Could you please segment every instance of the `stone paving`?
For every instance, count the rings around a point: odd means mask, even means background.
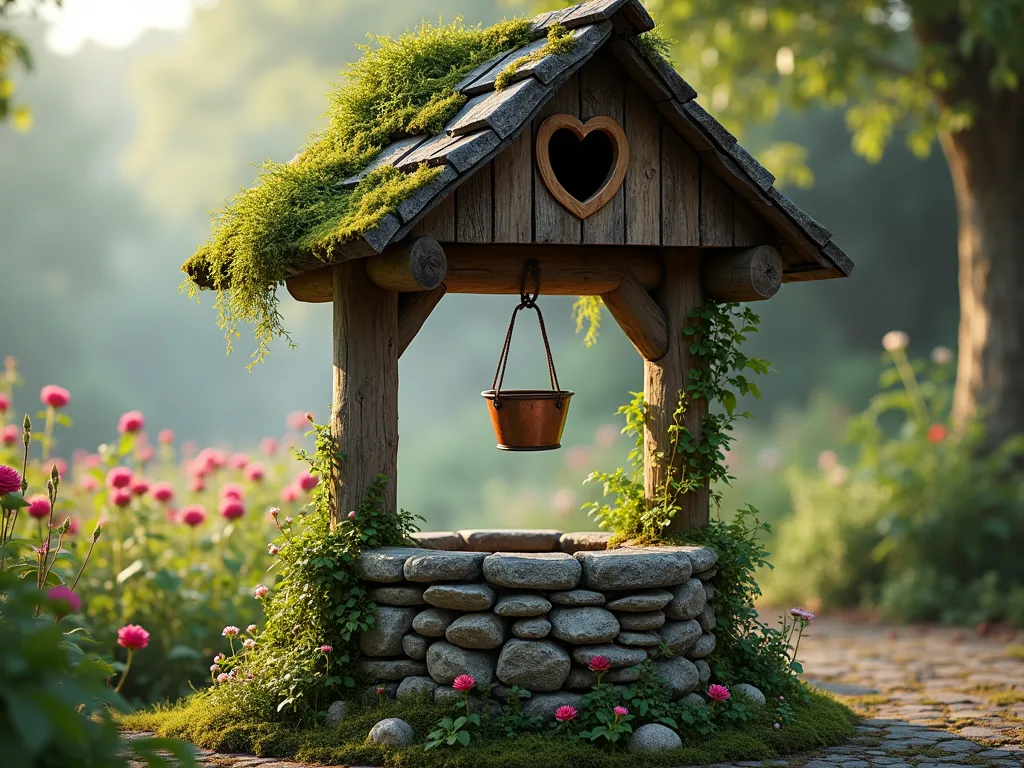
[[[714,768],[761,768],[789,766],[796,768],[949,768],[972,766],[984,768],[1024,768],[1024,633],[1017,634],[924,627],[887,627],[851,619],[823,618],[812,624],[799,649],[808,680],[836,694],[864,716],[853,739],[844,745],[784,759],[723,764]],[[311,768],[297,763],[242,755],[226,755],[200,751],[201,765],[237,768]]]

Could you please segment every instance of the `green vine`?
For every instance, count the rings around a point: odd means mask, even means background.
[[[605,496],[615,495],[615,505],[591,502],[585,506],[603,529],[614,531],[617,540],[638,539],[656,542],[679,510],[678,499],[682,494],[706,487],[717,508],[721,500],[720,484],[729,484],[732,479],[725,461],[725,453],[731,445],[733,424],[737,418],[752,418],[748,411],[737,412],[738,397],[749,395],[761,398],[756,384],[747,377],[747,372],[762,376],[770,371],[770,364],[765,360],[745,356],[739,348],[758,329],[759,317],[748,308],[709,301],[690,311],[684,333],[690,340],[689,353],[701,362],[689,371],[689,382],[679,398],[668,433],[670,446],[668,452],[657,457],[670,468],[651,503],[645,497],[643,478],[644,427],[647,422],[647,406],[641,393],[632,392],[633,400],[616,411],[627,419],[623,432],[633,437],[635,444],[628,457],[629,469],[619,468],[610,473],[593,472],[585,482],[602,482]],[[700,435],[696,435],[687,427],[684,418],[688,408],[697,406],[702,400],[706,406],[701,422]]]
[[[333,484],[329,480],[346,456],[337,450],[329,426],[313,424],[317,447],[313,455],[301,450],[297,457],[309,463],[311,473],[322,479],[312,493],[312,511],[296,524],[289,519],[276,520],[282,535],[268,547],[279,573],[274,587],[264,600],[266,623],[254,646],[219,662],[220,669],[231,676],[231,681],[216,685],[203,693],[244,713],[269,721],[310,722],[316,720],[330,703],[358,684],[353,665],[358,653],[358,635],[374,624],[376,608],[357,576],[356,563],[364,549],[405,544],[416,529],[416,518],[403,510],[396,515],[383,509],[383,492],[389,478],[379,474],[357,509],[342,515],[332,528]]]

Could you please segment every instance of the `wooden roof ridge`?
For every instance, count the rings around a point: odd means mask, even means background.
[[[496,77],[513,61],[540,49],[546,41],[543,37],[527,46],[500,54],[469,73],[456,87],[469,100],[437,136],[424,135],[402,139],[389,145],[360,173],[337,183],[341,188],[352,188],[368,173],[388,163],[406,172],[423,163],[444,169],[434,181],[414,193],[357,240],[334,248],[328,262],[311,253],[291,265],[290,276],[328,265],[371,256],[410,233],[420,220],[475,172],[509,146],[526,129],[557,90],[588,61],[606,46],[672,127],[680,133],[717,176],[743,198],[781,237],[780,251],[793,250],[797,266],[784,272],[786,282],[849,276],[854,263],[832,239],[832,233],[774,187],[775,177],[738,143],[735,137],[696,101],[697,93],[662,56],[641,49],[635,38],[656,25],[638,0],[592,0],[578,5],[540,14],[531,21],[538,34],[558,23],[571,31],[577,42],[569,54],[551,54],[517,69],[504,89],[495,91]]]

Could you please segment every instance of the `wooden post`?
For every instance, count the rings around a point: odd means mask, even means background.
[[[648,410],[644,435],[645,493],[648,503],[653,503],[661,494],[670,471],[680,478],[685,470],[685,457],[674,453],[669,431],[679,400],[679,394],[689,383],[688,372],[699,363],[689,352],[689,346],[693,339],[682,332],[688,323],[687,313],[702,302],[700,263],[699,255],[679,255],[666,259],[664,280],[655,297],[664,314],[668,331],[668,350],[658,361],[644,360],[645,382],[644,395]],[[709,520],[709,496],[706,487],[694,492],[676,496],[680,508],[666,532],[676,533],[705,526]],[[683,421],[692,434],[699,436],[701,423],[706,407],[704,400],[696,404],[688,399]]]
[[[333,480],[335,505],[332,511],[332,525],[363,501],[370,486],[379,474],[387,475],[388,482],[384,490],[384,511],[397,513],[398,383],[398,293],[378,288],[369,280],[363,260],[355,260],[333,266],[334,326],[334,395],[331,426],[338,450],[347,454]]]

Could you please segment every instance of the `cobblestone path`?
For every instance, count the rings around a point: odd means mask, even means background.
[[[795,768],[955,768],[1024,768],[1024,633],[984,637],[973,631],[927,627],[886,627],[835,618],[821,618],[812,625],[800,648],[807,679],[837,695],[864,716],[853,740],[845,745],[785,759],[724,764],[715,768],[761,768],[788,766]],[[216,754],[200,751],[202,765],[236,768],[310,768],[296,763],[249,756]]]

